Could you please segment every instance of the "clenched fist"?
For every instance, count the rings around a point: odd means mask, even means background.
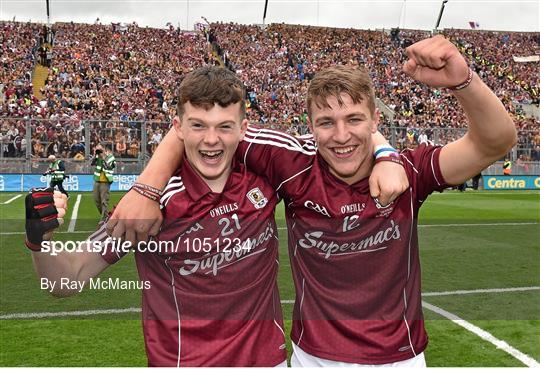
[[[37,188],[32,190],[25,198],[26,218],[26,246],[33,251],[40,251],[42,241],[51,239],[54,230],[63,224],[67,208],[67,196],[50,188]]]
[[[457,48],[451,42],[440,35],[420,41],[406,48],[406,52],[409,59],[403,66],[403,71],[412,78],[431,87],[455,87],[465,82],[469,75],[469,68],[466,61]]]

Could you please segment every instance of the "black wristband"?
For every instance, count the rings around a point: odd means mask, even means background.
[[[25,223],[26,236],[25,243],[28,248],[33,251],[40,251],[43,239],[43,235],[49,231],[58,227],[59,226],[58,213],[54,204],[54,190],[51,188],[39,188],[35,189],[32,189],[25,199],[26,217],[26,225]]]

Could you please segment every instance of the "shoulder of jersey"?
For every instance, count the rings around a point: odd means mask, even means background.
[[[312,135],[306,135],[297,137],[275,130],[252,127],[248,127],[244,140],[251,144],[256,144],[269,145],[286,149],[292,151],[298,152],[307,155],[316,155],[316,146],[314,141]]]
[[[173,176],[171,178],[163,191],[160,202],[161,207],[165,207],[168,203],[172,197],[172,196],[185,190],[185,187],[182,180],[181,176]]]
[[[440,150],[443,147],[439,145],[435,145],[430,142],[422,143],[415,149],[406,148],[400,151],[400,155],[403,160],[404,164],[409,166],[418,175],[419,171],[411,160],[414,160],[413,157],[418,151],[432,148]],[[434,151],[432,151],[430,156],[431,166],[433,170],[433,165]]]

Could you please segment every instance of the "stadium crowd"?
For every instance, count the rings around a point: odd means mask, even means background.
[[[150,154],[160,141],[167,124],[175,109],[175,91],[183,75],[201,64],[211,62],[211,56],[204,37],[198,33],[188,33],[175,29],[164,29],[141,28],[134,24],[118,29],[109,26],[66,23],[58,23],[54,25],[55,34],[53,59],[45,86],[40,91],[42,99],[32,94],[31,76],[36,45],[29,47],[28,40],[32,40],[38,25],[17,23],[14,32],[24,29],[12,42],[18,48],[13,51],[13,55],[24,55],[21,50],[28,50],[29,56],[24,64],[7,53],[2,70],[3,98],[1,116],[12,118],[30,118],[36,121],[32,123],[32,155],[39,157],[51,155],[74,157],[84,151],[85,136],[81,121],[91,119],[90,146],[100,143],[108,145],[116,151],[119,157],[138,157],[141,143],[141,122],[146,122],[146,133],[151,141],[147,150]],[[14,143],[17,129],[25,144],[22,120],[2,120],[2,140]],[[20,156],[24,151],[20,144],[4,145],[7,156]],[[9,80],[9,64],[12,60],[16,62],[18,70],[28,72],[13,80]],[[10,23],[4,23],[4,37],[9,38]]]
[[[274,24],[263,30],[257,26],[216,23],[211,25],[218,37],[218,41],[231,67],[241,74],[250,91],[250,102],[261,108],[250,117],[256,121],[260,120],[271,125],[305,120],[303,97],[311,78],[320,69],[335,64],[363,65],[370,71],[375,83],[377,95],[394,113],[394,125],[398,127],[397,143],[401,147],[414,145],[425,135],[428,140],[443,144],[456,139],[462,132],[456,129],[465,128],[465,119],[455,100],[449,99],[445,90],[435,90],[420,86],[401,73],[401,67],[405,59],[404,47],[429,36],[425,31],[404,30],[394,33],[372,31]],[[472,66],[503,99],[515,118],[520,130],[525,131],[521,138],[521,144],[540,144],[540,136],[533,131],[538,129],[538,121],[527,117],[513,103],[538,103],[538,90],[540,86],[537,73],[530,73],[528,82],[507,78],[507,73],[489,68],[492,64],[486,64],[476,58],[477,54],[472,51],[470,61]],[[447,35],[458,45],[465,42],[457,37],[464,34],[469,36],[479,34],[479,44],[486,43],[485,38],[495,45],[501,37],[505,39],[509,49],[518,50],[526,55],[538,55],[538,36],[515,34],[510,38],[491,32],[451,31]],[[496,64],[519,64],[512,61],[511,54],[492,54]],[[520,69],[537,67],[538,63],[530,63]],[[532,45],[524,49],[519,46],[525,43]],[[388,117],[383,120],[388,128]],[[505,57],[511,61],[499,60]]]
[[[137,158],[143,149],[150,156],[166,132],[175,109],[176,99],[174,92],[185,73],[204,64],[222,63],[238,73],[248,89],[248,117],[251,122],[304,134],[306,117],[304,98],[310,79],[322,68],[336,64],[363,65],[369,70],[374,80],[377,95],[386,107],[382,108],[382,131],[386,136],[394,134],[398,148],[413,146],[424,141],[443,143],[456,139],[465,125],[465,119],[455,100],[447,98],[448,91],[421,87],[401,73],[406,46],[429,36],[429,32],[414,30],[395,30],[391,32],[275,24],[265,27],[227,23],[206,24],[203,32],[184,32],[171,26],[167,29],[143,28],[136,24],[120,25],[57,23],[53,26],[54,43],[48,76],[44,87],[34,95],[32,83],[32,72],[45,36],[43,26],[30,23],[2,22],[1,26],[2,50],[2,67],[0,71],[0,137],[5,157],[23,156],[29,144],[34,157],[53,155],[84,160],[86,134],[82,121],[89,121],[91,148],[100,143],[110,146],[118,157]],[[537,72],[538,62],[516,62],[513,57],[539,55],[539,33],[526,33],[444,30],[445,34],[468,55],[471,66],[501,98],[514,117],[520,131],[520,145],[534,149],[526,152],[524,159],[540,160],[540,136],[538,119],[526,117],[519,104],[538,104],[539,77]],[[20,118],[31,119],[31,142],[26,142],[26,122]]]

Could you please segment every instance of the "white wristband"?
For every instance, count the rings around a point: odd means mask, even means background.
[[[396,156],[398,153],[398,151],[390,145],[386,144],[382,144],[384,145],[379,145],[375,146],[374,151],[374,155],[375,159],[377,159],[383,157]]]

